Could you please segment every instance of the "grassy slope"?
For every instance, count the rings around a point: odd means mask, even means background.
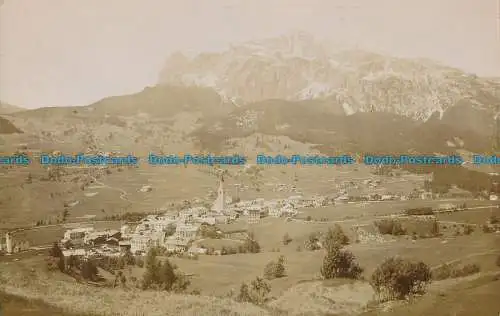
[[[49,305],[43,301],[39,300],[34,300],[26,299],[21,297],[8,294],[4,292],[0,292],[0,304],[2,313],[7,316],[11,315],[20,316],[39,316],[43,315],[58,316],[90,316],[90,315],[71,313],[68,312],[56,307]]]
[[[178,295],[152,291],[144,291],[98,288],[76,283],[71,279],[59,273],[46,272],[43,260],[39,258],[17,262],[16,265],[4,264],[0,269],[0,276],[2,280],[2,290],[12,295],[20,296],[29,300],[41,300],[71,313],[81,313],[98,314],[103,316],[112,315],[129,316],[146,315],[150,316],[185,315],[270,315],[267,311],[249,304],[242,304],[226,299],[204,296]]]
[[[372,311],[362,314],[362,316],[398,316],[402,315],[409,316],[421,316],[425,315],[442,316],[454,316],[489,315],[496,316],[500,310],[500,302],[497,295],[500,291],[500,276],[487,275],[471,281],[460,283],[453,288],[443,293],[433,293],[425,296],[411,304],[396,307],[390,311]]]

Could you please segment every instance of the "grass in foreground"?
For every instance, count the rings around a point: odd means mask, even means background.
[[[151,291],[142,291],[131,288],[127,290],[119,289],[98,288],[76,283],[68,277],[60,274],[47,272],[43,266],[43,260],[36,258],[31,261],[19,261],[16,265],[4,264],[0,267],[0,276],[2,288],[5,292],[22,298],[28,301],[38,302],[43,301],[60,309],[69,312],[61,315],[79,316],[83,314],[105,316],[139,316],[146,315],[150,316],[187,315],[269,315],[268,311],[247,303],[238,303],[229,299],[218,298],[206,296],[182,295]],[[46,312],[40,315],[59,315],[56,313]]]
[[[4,292],[0,292],[0,304],[1,308],[0,311],[6,316],[10,315],[23,316],[39,316],[43,315],[58,316],[97,316],[97,314],[89,315],[91,314],[72,313],[66,312],[59,308],[49,305],[42,300],[30,299],[26,299],[21,297],[8,294]]]

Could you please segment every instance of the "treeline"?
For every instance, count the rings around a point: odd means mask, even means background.
[[[156,212],[150,212],[146,213],[142,212],[128,212],[121,214],[117,214],[109,215],[104,217],[105,220],[114,221],[122,221],[133,222],[137,222],[149,215],[160,215],[163,213],[159,211]]]
[[[426,174],[433,173],[433,180],[431,183],[431,188],[433,192],[440,193],[446,193],[454,185],[461,189],[471,192],[474,194],[478,195],[484,192],[497,194],[500,193],[500,187],[494,183],[500,183],[500,176],[493,176],[486,173],[477,171],[454,165],[404,165],[402,168],[413,173],[422,174]]]

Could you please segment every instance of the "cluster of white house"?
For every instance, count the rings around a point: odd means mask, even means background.
[[[122,226],[120,231],[110,230],[97,232],[90,228],[80,228],[68,230],[61,241],[66,247],[65,254],[70,255],[83,253],[82,248],[91,248],[103,254],[118,253],[124,249],[128,249],[135,254],[146,253],[150,247],[160,246],[171,252],[182,252],[188,250],[191,243],[198,237],[201,226],[205,224],[212,225],[229,223],[239,218],[246,218],[249,223],[255,223],[265,216],[282,217],[292,217],[296,215],[298,207],[315,207],[326,205],[327,198],[317,197],[305,199],[301,196],[293,196],[286,199],[265,201],[263,198],[249,201],[243,201],[228,205],[224,196],[223,180],[221,180],[215,201],[210,209],[202,206],[186,208],[174,214],[168,213],[161,215],[149,215],[141,220],[134,228],[127,225]]]
[[[29,242],[25,240],[17,240],[13,237],[11,233],[6,233],[4,239],[0,238],[0,252],[4,252],[8,254],[10,254],[28,250],[30,246]]]

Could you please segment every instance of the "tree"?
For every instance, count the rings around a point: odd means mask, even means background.
[[[159,269],[158,277],[159,275],[158,283],[160,283],[163,290],[168,291],[172,290],[173,285],[176,280],[176,277],[174,269],[169,260],[168,259],[162,264],[160,264]]]
[[[64,222],[66,221],[68,216],[69,216],[69,212],[68,209],[64,209],[63,213],[62,214],[62,221]]]
[[[130,249],[127,249],[123,256],[123,260],[125,261],[126,265],[135,265],[136,261],[135,258],[131,252]]]
[[[58,258],[62,256],[63,256],[62,250],[60,248],[58,243],[56,242],[54,242],[52,247],[49,251],[49,256],[53,257]]]
[[[152,288],[167,291],[174,291],[178,292],[183,291],[190,285],[190,281],[184,274],[179,271],[176,271],[176,267],[167,259],[163,263],[157,259],[157,249],[153,248],[148,251],[146,258],[145,266],[146,270],[143,275],[142,286],[143,289],[148,289]]]
[[[282,254],[278,259],[275,276],[278,278],[284,277],[286,275],[285,258]]]
[[[244,283],[242,283],[237,297],[236,298],[237,301],[242,302],[252,302],[252,297],[251,297],[249,288],[248,284]]]
[[[161,262],[157,258],[157,251],[155,248],[151,248],[146,255],[145,266],[146,271],[144,272],[143,279],[143,289],[148,289],[159,283],[160,278],[160,274]]]
[[[393,235],[397,236],[406,234],[406,232],[403,228],[401,223],[400,222],[393,219],[383,219],[374,223],[375,225],[378,229],[380,234],[386,234]]]
[[[286,233],[285,234],[283,237],[283,245],[288,245],[292,240],[289,235],[290,234]]]
[[[246,252],[255,253],[259,253],[261,249],[260,246],[260,244],[256,241],[253,233],[249,233],[249,234],[245,241],[243,247],[248,251]]]
[[[333,228],[329,228],[329,229],[324,238],[323,245],[324,249],[329,249],[333,247],[338,248],[340,248],[345,245],[349,244],[349,239],[342,229],[340,225],[336,224]]]
[[[269,262],[266,266],[264,270],[264,277],[269,280],[273,280],[272,279],[284,277],[286,275],[285,270],[286,272],[285,263],[285,258],[284,256],[280,256],[277,262],[273,261]]]
[[[323,260],[323,263],[320,271],[322,276],[326,279],[341,278],[349,278],[356,279],[360,277],[363,271],[363,270],[356,261],[355,256],[351,252],[337,248],[333,247],[328,249],[327,253]]]
[[[95,264],[92,260],[86,260],[82,263],[82,267],[81,274],[84,279],[93,281],[97,279],[98,274],[98,270],[96,265]]]
[[[268,301],[268,296],[271,290],[271,286],[263,279],[259,277],[252,281],[249,286],[247,283],[242,283],[238,294],[236,300],[240,302],[247,302],[259,305],[263,304]]]
[[[57,268],[62,272],[66,271],[65,270],[65,261],[63,253],[59,246],[58,242],[54,242],[53,245],[49,251],[49,269],[52,270],[52,267],[57,266]]]
[[[270,293],[271,289],[270,285],[263,279],[259,277],[256,278],[256,279],[251,282],[250,290],[250,294],[252,298],[252,302],[259,305],[265,303],[268,299],[268,294]]]
[[[429,267],[424,262],[413,262],[396,257],[392,257],[383,262],[372,274],[370,283],[381,299],[403,299],[410,295],[424,292],[426,286],[430,283],[432,275]]]
[[[174,235],[174,234],[176,230],[176,225],[173,223],[169,223],[165,229],[165,234],[166,232],[167,237],[170,236]]]

